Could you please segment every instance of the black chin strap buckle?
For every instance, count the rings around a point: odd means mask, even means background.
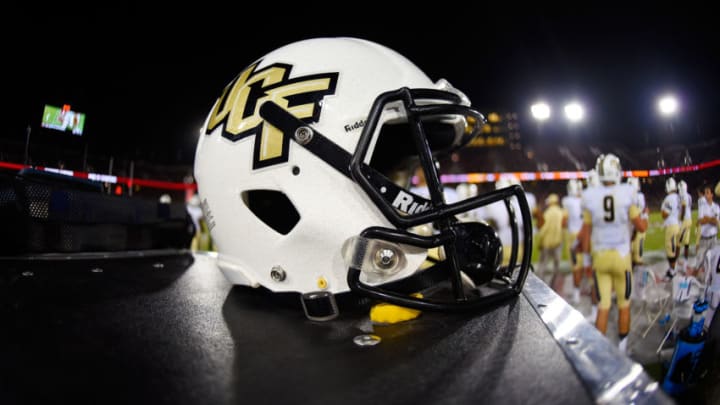
[[[306,317],[312,321],[328,321],[336,318],[339,314],[339,310],[333,293],[325,291],[316,291],[312,292],[301,294],[301,301]]]

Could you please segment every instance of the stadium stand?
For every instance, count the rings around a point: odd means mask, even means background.
[[[593,167],[599,153],[611,152],[619,156],[625,170],[643,170],[675,167],[711,161],[720,158],[720,140],[714,139],[692,144],[678,144],[633,148],[620,144],[606,144],[573,142],[559,145],[555,143],[527,145],[520,149],[505,147],[468,147],[440,159],[441,172],[448,174],[561,171],[586,171]],[[85,156],[83,150],[71,145],[56,145],[40,142],[30,146],[29,164],[51,167],[63,165],[65,169],[171,182],[192,182],[192,160],[186,152],[183,160],[178,158],[180,151],[170,152],[165,156],[154,156],[146,151],[133,155],[131,159],[124,156],[113,156],[91,149]],[[18,139],[0,139],[0,161],[23,163],[25,144]],[[564,193],[564,181],[524,181],[523,186],[537,196],[540,202],[550,193]],[[665,176],[642,178],[642,185],[650,207],[658,206],[664,195],[663,185]],[[692,173],[688,172],[676,175],[687,182],[690,190],[695,190],[705,183],[717,182],[719,169],[712,168]],[[129,191],[132,195],[156,199],[163,193],[169,192],[174,201],[188,197],[183,191],[168,191],[135,185]],[[488,191],[493,188],[478,184],[480,192]]]
[[[25,168],[12,177],[4,173],[0,181],[0,221],[7,225],[9,231],[0,235],[0,255],[140,250],[161,249],[188,249],[195,232],[194,225],[183,200],[176,202],[166,202],[142,198],[132,198],[104,193],[102,183],[56,173]]]
[[[467,173],[533,172],[540,171],[586,171],[593,167],[598,154],[611,152],[619,156],[624,170],[647,170],[685,166],[713,161],[720,158],[720,140],[712,140],[689,145],[682,144],[668,145],[661,147],[631,148],[621,144],[585,144],[579,143],[536,145],[519,150],[499,147],[493,148],[467,148],[450,157],[441,159],[440,166],[444,173],[458,174]],[[713,184],[720,178],[720,168],[716,166],[708,169],[673,174],[687,182],[689,190],[696,190],[706,183]],[[649,207],[656,210],[665,196],[663,185],[667,175],[662,175],[640,179]],[[540,202],[551,193],[564,193],[564,181],[528,181],[523,183],[525,189],[534,193]],[[491,186],[479,184],[479,191],[484,192],[492,190]]]

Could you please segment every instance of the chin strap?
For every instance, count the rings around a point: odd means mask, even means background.
[[[337,318],[340,312],[340,308],[346,305],[351,307],[367,305],[370,301],[368,298],[352,292],[336,296],[326,291],[316,291],[300,295],[300,300],[306,317],[312,321],[327,321]],[[444,262],[440,262],[427,269],[415,275],[384,285],[387,289],[399,294],[409,295],[414,298],[420,299],[425,298],[421,292],[437,286],[447,278],[447,266]],[[374,323],[385,324],[392,324],[417,318],[421,314],[420,310],[399,306],[385,302],[381,302],[372,306],[370,312],[370,318]]]

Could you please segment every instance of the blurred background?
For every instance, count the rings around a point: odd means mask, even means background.
[[[319,36],[357,36],[389,46],[412,60],[434,80],[444,78],[467,94],[475,106],[490,119],[480,139],[443,162],[444,174],[527,172],[585,171],[593,167],[597,154],[611,151],[619,156],[625,170],[665,169],[708,163],[717,158],[719,46],[717,28],[706,14],[682,15],[524,14],[485,10],[481,13],[419,11],[414,18],[372,10],[322,14],[317,10],[283,10],[271,18],[243,10],[233,10],[210,2],[180,10],[150,9],[133,4],[54,9],[24,5],[13,18],[21,29],[6,32],[4,88],[6,125],[0,135],[0,170],[16,170],[14,163],[120,176],[121,192],[156,197],[163,193],[190,198],[181,184],[191,184],[195,146],[201,124],[223,87],[250,63],[279,46],[302,39]],[[42,125],[46,105],[83,114],[82,135]],[[691,190],[718,179],[717,165],[682,173]],[[564,181],[531,179],[522,183],[541,200],[549,193],[564,190]],[[650,208],[659,206],[664,174],[642,178]],[[175,188],[158,188],[136,181],[129,187],[123,180],[127,178],[175,183]],[[660,109],[663,96],[671,104]],[[480,190],[492,184],[479,182]]]

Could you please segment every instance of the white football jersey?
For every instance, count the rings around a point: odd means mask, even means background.
[[[534,194],[526,191],[525,195],[529,208],[531,212],[537,208],[537,203],[536,198]]]
[[[492,222],[503,246],[512,246],[512,230],[510,226],[510,220],[508,212],[504,202],[499,201],[492,204],[485,206],[479,214],[484,220]]]
[[[566,211],[568,215],[567,228],[570,233],[578,233],[582,226],[582,218],[581,199],[580,197],[567,195],[562,200],[562,206]]]
[[[705,272],[705,283],[706,289],[716,294],[720,294],[720,245],[717,245],[707,251],[704,258],[703,265]]]
[[[705,204],[699,205],[698,214],[698,218],[709,217],[713,217],[720,221],[720,208],[717,203],[707,204],[707,201]],[[709,223],[705,224],[700,224],[701,232],[701,236],[707,238],[717,235],[718,231],[718,226],[714,224]]]
[[[646,200],[644,195],[641,191],[637,191],[636,193],[636,197],[637,199],[636,204],[638,207],[641,213],[641,217],[645,219],[648,219],[649,215],[648,214],[644,212],[647,206],[646,204]]]
[[[640,211],[643,211],[646,207],[646,202],[645,197],[643,192],[637,191],[636,194],[636,204]]]
[[[681,206],[682,208],[682,204],[685,204],[684,214],[682,211],[681,214],[681,221],[685,221],[691,219],[692,217],[692,196],[688,193],[683,194],[679,195]]]
[[[629,217],[630,207],[635,206],[636,196],[636,190],[630,184],[617,184],[609,186],[601,186],[587,189],[583,192],[582,201],[582,212],[589,212],[592,220],[592,247],[593,251],[608,250],[617,250],[622,256],[630,254],[631,230],[631,222]]]
[[[536,198],[534,194],[526,191],[525,194],[529,209],[531,213],[537,209],[537,202]],[[518,214],[518,220],[520,231],[521,236],[522,234],[523,224],[523,220],[522,216]],[[516,199],[513,198],[512,201],[516,211],[519,213],[519,204]],[[534,235],[537,231],[536,223],[533,220],[533,224],[532,229]],[[522,235],[521,238],[522,241]]]
[[[701,283],[693,276],[682,274],[675,275],[672,280],[672,284],[673,298],[676,303],[684,302],[689,300],[693,300],[699,296],[703,287]]]
[[[599,188],[598,186],[595,186],[588,184],[586,188],[584,188],[581,192],[581,201],[585,198],[586,194],[592,192],[592,190]]]
[[[698,210],[702,207],[707,204],[707,201],[704,196],[700,196],[697,201],[698,206]]]
[[[675,225],[679,225],[680,209],[680,201],[679,197],[677,193],[668,193],[664,199],[661,206],[661,210],[669,214],[664,220],[663,226]]]

